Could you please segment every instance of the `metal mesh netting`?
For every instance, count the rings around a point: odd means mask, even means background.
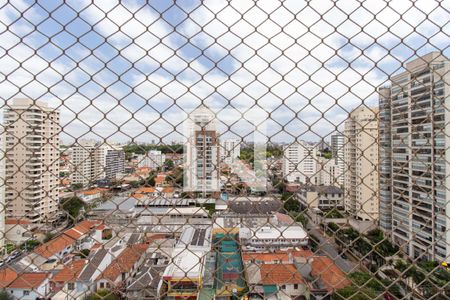
[[[0,1],[0,89],[2,125],[1,136],[0,299],[435,299],[450,298],[450,240],[449,145],[449,1],[351,1],[246,1],[89,1],[85,0],[47,1]]]

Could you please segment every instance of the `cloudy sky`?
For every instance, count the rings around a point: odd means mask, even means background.
[[[96,1],[40,1],[12,0],[0,2],[0,95],[3,106],[19,96],[44,100],[61,112],[64,141],[87,138],[142,142],[179,140],[183,122],[190,111],[202,103],[218,114],[219,124],[225,138],[244,136],[250,138],[255,120],[267,119],[265,126],[272,141],[290,141],[295,138],[310,140],[328,139],[333,132],[340,129],[350,110],[360,105],[377,106],[376,87],[388,83],[389,76],[400,71],[405,61],[432,51],[440,51],[449,57],[449,19],[450,1],[419,0],[363,1],[342,0],[338,1],[256,1],[177,1],[175,6],[172,1]]]

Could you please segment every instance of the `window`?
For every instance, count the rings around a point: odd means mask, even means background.
[[[75,284],[73,282],[69,282],[68,284],[67,282],[67,289],[71,291],[75,289]]]
[[[30,291],[28,290],[24,290],[23,293],[24,296],[26,296],[30,295]]]

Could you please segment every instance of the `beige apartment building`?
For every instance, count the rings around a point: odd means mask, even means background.
[[[71,175],[71,184],[80,184],[85,187],[93,185],[98,180],[104,179],[106,176],[106,160],[107,152],[109,147],[106,145],[100,145],[100,143],[94,140],[82,140],[71,146],[71,160],[73,171]]]
[[[59,112],[48,106],[44,102],[27,99],[14,99],[4,111],[5,144],[6,156],[6,178],[5,197],[7,205],[6,216],[12,218],[27,219],[33,223],[50,222],[58,216],[59,184],[59,134],[61,130],[59,116]]]
[[[344,186],[345,190],[344,203],[346,211],[350,213],[354,218],[369,221],[377,221],[379,217],[379,182],[378,159],[378,108],[370,108],[361,106],[351,112],[348,119],[345,122],[345,176]]]

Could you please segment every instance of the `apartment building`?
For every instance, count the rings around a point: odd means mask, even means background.
[[[317,175],[318,171],[318,160],[316,144],[303,141],[298,141],[283,147],[283,175],[286,180],[290,182],[294,182],[318,184],[318,179]]]
[[[425,258],[442,261],[448,261],[450,253],[450,232],[449,228],[450,194],[447,189],[450,184],[450,151],[447,150],[450,145],[448,134],[450,114],[446,105],[450,92],[450,67],[449,60],[438,52],[433,52],[406,63],[404,72],[391,77],[391,86],[380,88],[380,113],[381,117],[380,132],[381,149],[380,154],[381,171],[380,176],[380,209],[383,217],[380,221],[380,226],[391,233],[393,241],[413,258]]]
[[[122,147],[114,145],[106,146],[105,169],[105,177],[109,180],[115,180],[119,174],[123,174],[125,171],[125,153]]]
[[[71,160],[73,171],[71,175],[71,180],[72,184],[81,184],[84,186],[89,186],[93,184],[98,180],[106,178],[106,158],[108,147],[100,144],[98,142],[91,140],[81,140],[72,146]]]
[[[160,151],[156,150],[151,150],[145,155],[139,155],[137,159],[138,159],[138,164],[139,168],[146,167],[150,168],[154,170],[155,169],[162,168],[164,165],[166,158],[165,154]]]
[[[186,122],[185,127],[186,132],[185,134],[188,138],[186,145],[184,187],[184,191],[195,192],[200,192],[206,194],[217,193],[220,189],[219,167],[220,153],[220,148],[214,113],[203,105],[192,112]]]
[[[379,217],[379,182],[378,159],[378,108],[371,108],[364,106],[360,106],[351,112],[348,118],[345,122],[345,151],[345,164],[348,168],[344,173],[345,180],[344,185],[345,190],[344,203],[346,211],[350,213],[355,219],[370,221],[377,221]]]
[[[233,163],[239,158],[240,154],[240,148],[241,140],[237,139],[228,139],[221,142],[221,147],[220,152],[221,162],[231,165]]]
[[[5,196],[7,207],[6,215],[11,218],[22,219],[27,219],[31,222],[36,223],[54,220],[57,216],[59,195],[59,134],[61,130],[59,123],[59,112],[50,107],[44,102],[27,99],[15,99],[4,109],[4,119],[6,162],[5,168],[6,176]]]
[[[5,219],[6,214],[5,185],[5,168],[6,164],[5,143],[5,135],[3,131],[0,134],[0,249],[4,246],[7,233],[6,228],[6,217]]]
[[[339,169],[335,172],[343,175],[336,177],[337,183],[341,186],[343,186],[344,182],[344,178],[343,173],[344,175],[345,169],[345,156],[344,152],[345,146],[345,136],[342,134],[335,134],[331,136],[331,144],[332,158],[333,158],[335,162],[335,166]]]
[[[316,177],[317,179],[316,184],[319,185],[332,186],[341,187],[343,182],[344,175],[341,166],[337,163],[336,159],[329,159],[322,157],[318,157],[316,167],[317,165],[317,170]]]

